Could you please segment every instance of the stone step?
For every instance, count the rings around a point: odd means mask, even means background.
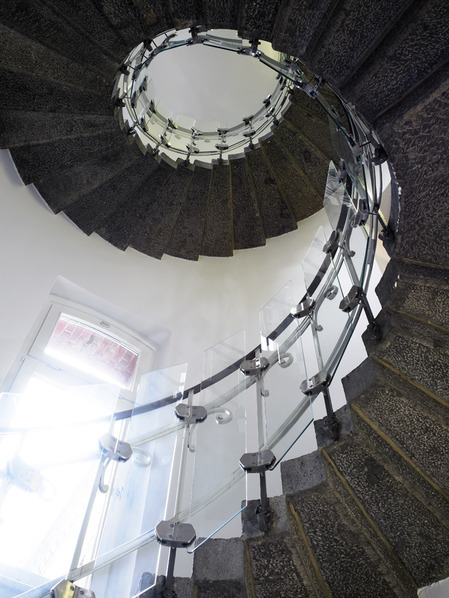
[[[65,85],[58,81],[47,81],[28,73],[8,71],[6,66],[5,69],[0,68],[0,104],[3,110],[31,111],[42,112],[76,114],[113,115],[113,106],[108,94],[99,95],[95,93]]]
[[[40,44],[49,48],[68,59],[102,75],[112,79],[119,65],[100,51],[98,45],[94,45],[86,36],[77,31],[50,8],[34,0],[23,0],[19,3],[15,0],[2,0],[0,7],[0,20],[3,24]]]
[[[193,24],[198,25],[203,25],[205,21],[205,13],[203,4],[208,4],[202,2],[199,0],[190,0],[187,2],[184,0],[171,0],[170,5],[171,13],[175,27],[178,29],[189,27]],[[223,4],[227,4],[224,1]]]
[[[322,0],[318,3],[306,5],[302,0],[289,0],[283,3],[282,8],[279,12],[274,26],[273,41],[273,46],[278,50],[293,56],[304,59],[306,56],[313,55],[313,50],[319,41],[321,33],[332,14],[334,8],[337,3],[336,0]]]
[[[238,7],[233,0],[210,0],[206,3],[203,3],[204,13],[203,17],[205,25],[210,28],[216,28],[218,23],[220,24],[220,28],[231,29],[235,29],[237,19]]]
[[[360,68],[364,68],[364,63],[370,55],[382,42],[387,32],[391,29],[407,7],[411,4],[411,0],[399,0],[393,3],[388,0],[378,1],[374,3],[351,0],[342,0],[338,5],[313,51],[309,56],[308,66],[319,74],[327,70],[327,81],[338,88],[342,87],[347,79]]]
[[[73,138],[97,133],[101,131],[115,131],[118,127],[112,116],[60,114],[45,112],[18,111],[18,110],[7,111],[1,110],[0,115],[1,128],[0,133],[0,148],[13,148],[56,141],[62,139]]]
[[[416,86],[431,72],[443,64],[447,59],[449,48],[449,5],[443,0],[428,0],[424,2],[414,2],[401,16],[399,21],[384,38],[381,43],[369,56],[366,61],[358,66],[358,70],[341,88],[342,95],[348,100],[354,102],[358,109],[368,120],[372,121],[389,108]],[[387,3],[382,3],[383,10],[388,13]]]
[[[139,22],[139,28],[142,32],[144,36],[138,43],[146,39],[151,39],[155,37],[159,34],[167,30],[175,27],[172,11],[170,3],[165,0],[139,0],[131,3],[133,13],[136,14]]]
[[[319,196],[324,197],[329,165],[329,160],[293,127],[286,122],[285,125],[278,128],[275,134],[278,140],[287,148],[291,157],[307,178],[310,184]]]
[[[73,28],[82,33],[94,44],[100,47],[104,53],[107,53],[115,62],[120,63],[130,51],[129,47],[112,29],[109,23],[102,12],[89,0],[41,0],[41,2],[50,7],[53,12],[63,19]]]
[[[145,162],[141,160],[140,165],[144,175],[142,180],[139,174],[137,178],[139,183],[130,194],[126,194],[116,208],[103,219],[98,225],[95,232],[119,249],[124,250],[132,244],[151,216],[151,211],[156,198],[159,187],[164,185],[170,174],[170,168],[164,164],[159,164],[154,160],[147,158]]]
[[[272,41],[273,29],[279,9],[281,5],[281,0],[241,0],[239,4],[239,8],[237,16],[238,29],[239,35],[249,38],[255,37],[261,40]]]
[[[133,163],[113,177],[108,179],[105,183],[95,188],[90,192],[84,195],[77,201],[65,208],[64,213],[84,232],[88,235],[92,234],[117,208],[120,204],[133,194],[143,180],[147,179],[148,173],[148,163],[145,157],[141,156],[140,160]]]
[[[262,221],[265,237],[269,238],[278,236],[296,229],[297,227],[296,221],[281,191],[277,185],[272,172],[266,162],[262,151],[259,149],[250,152],[245,155],[245,159],[247,163],[249,172],[249,181],[257,200]]]
[[[216,539],[212,538],[200,546],[194,553],[193,572],[192,578],[194,582],[195,590],[194,596],[201,598],[247,598],[245,579],[245,544],[240,538],[224,539]]]
[[[45,178],[35,181],[34,185],[52,210],[57,213],[80,199],[118,174],[132,163],[141,163],[142,155],[136,146],[127,144],[124,138],[122,145],[118,145],[105,152],[101,153],[91,160],[77,165],[70,169],[55,173]],[[150,160],[147,165],[150,166]]]
[[[367,349],[373,358],[387,365],[402,376],[438,400],[444,402],[449,402],[449,389],[446,378],[449,365],[449,333],[402,315],[396,312],[389,312],[384,309],[376,320],[380,323],[383,339],[378,345],[367,341],[369,335],[365,333],[363,337],[366,342]]]
[[[322,207],[323,198],[313,186],[305,175],[295,162],[285,145],[279,139],[281,125],[272,137],[262,143],[262,149],[265,159],[274,175],[276,181],[288,203],[297,222],[306,218],[317,211]]]
[[[87,69],[82,65],[77,63],[13,30],[0,23],[0,35],[2,50],[0,54],[0,68],[17,73],[23,73],[44,80],[83,90],[89,93],[104,94],[109,94],[111,83],[110,78]]]
[[[233,252],[233,229],[230,184],[230,171],[228,165],[214,165],[212,171],[209,198],[201,254],[206,256],[225,257],[232,256]]]
[[[411,315],[424,321],[449,330],[449,270],[436,267],[431,267],[421,264],[402,261],[393,259],[388,264],[383,277],[376,289],[377,294],[382,304],[388,306],[389,309]]]
[[[375,125],[389,155],[394,157],[394,169],[401,188],[402,196],[407,200],[402,202],[395,251],[396,256],[432,265],[449,266],[449,228],[447,224],[447,206],[436,198],[445,197],[447,186],[446,174],[449,169],[449,157],[446,145],[447,138],[445,129],[449,116],[449,63],[434,73],[388,113],[381,117]]]
[[[170,240],[178,215],[187,196],[187,192],[193,175],[192,171],[181,167],[177,170],[168,167],[168,175],[163,183],[158,185],[153,200],[150,205],[145,219],[130,244],[133,248],[157,259],[161,259]]]
[[[275,596],[282,596],[300,598],[315,598],[317,595],[309,585],[304,582],[300,572],[301,568],[300,561],[294,541],[289,535],[283,534],[251,540],[247,542],[251,569],[251,579],[255,595],[259,598],[271,598]]]
[[[259,207],[256,196],[253,193],[246,162],[242,159],[230,161],[232,210],[233,225],[234,247],[235,250],[243,249],[265,245],[265,237]]]
[[[129,48],[128,52],[130,51],[147,37],[147,32],[143,24],[144,20],[136,8],[135,3],[130,0],[90,0],[92,3],[108,22],[111,28],[124,43]]]
[[[445,511],[449,521],[449,477],[444,456],[448,452],[449,434],[448,405],[440,403],[424,392],[374,360],[368,359],[342,380],[353,415],[357,420],[359,428],[376,443],[379,451],[387,453],[390,461],[394,458],[396,462],[405,461],[400,467],[404,471],[408,468],[413,483],[424,484],[424,493],[437,492],[441,511]]]
[[[287,498],[293,515],[294,533],[300,534],[311,553],[325,588],[321,596],[339,596],[347,598],[374,597],[411,597],[416,595],[416,590],[412,584],[395,578],[395,567],[385,547],[371,538],[369,531],[353,517],[345,504],[341,502],[339,495],[331,486],[324,484]]]
[[[324,451],[330,464],[338,476],[342,477],[349,494],[360,505],[372,524],[411,576],[419,588],[441,578],[449,565],[449,530],[441,519],[422,501],[418,492],[413,492],[409,485],[404,483],[400,475],[373,450],[363,437],[349,439]]]
[[[305,138],[307,144],[311,144],[314,149],[319,151],[322,156],[326,158],[328,163],[331,159],[338,164],[339,157],[332,144],[329,118],[318,102],[299,90],[291,96],[292,101],[290,106],[285,115],[285,119],[293,126],[295,131],[300,134]]]
[[[111,147],[123,145],[123,134],[118,127],[90,135],[65,139],[16,148],[10,150],[17,169],[24,183],[28,184],[53,174],[57,172],[72,168],[81,163],[91,160]]]
[[[187,191],[187,196],[181,208],[169,243],[166,252],[172,256],[190,260],[198,260],[200,254],[207,211],[209,195],[209,191],[212,171],[208,169],[196,167],[194,171],[192,180]]]

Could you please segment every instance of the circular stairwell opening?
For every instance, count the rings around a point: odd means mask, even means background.
[[[114,92],[121,125],[128,135],[133,137],[143,151],[176,166],[180,164],[207,166],[243,156],[245,152],[258,147],[260,142],[270,136],[288,107],[293,84],[289,77],[293,72],[292,63],[285,55],[274,50],[268,42],[241,39],[233,30],[212,30],[196,27],[189,29],[167,31],[133,49],[120,68],[115,84]]]

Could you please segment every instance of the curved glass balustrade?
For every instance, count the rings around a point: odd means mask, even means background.
[[[247,40],[198,28],[180,31],[172,30],[164,32],[149,43],[142,44],[133,50],[124,62],[117,77],[114,90],[114,96],[119,113],[120,123],[129,135],[133,135],[143,153],[149,152],[155,156],[159,155],[166,161],[175,166],[181,163],[206,165],[244,156],[244,152],[257,146],[260,141],[271,135],[273,128],[278,125],[289,104],[289,95],[294,87],[289,79],[294,80],[296,66],[289,61],[284,63],[285,56],[274,52],[268,43],[263,41],[265,52],[270,51],[276,58],[268,56],[260,50],[258,40],[251,43]],[[266,97],[261,97],[259,103],[250,114],[241,114],[239,120],[230,126],[218,122],[209,122],[174,112],[168,104],[160,99],[151,74],[151,62],[163,52],[194,44],[226,51],[242,56],[241,60],[254,58],[277,73],[273,78],[272,88]],[[283,68],[290,78],[284,76]]]
[[[304,291],[303,297],[295,297],[291,282],[281,289],[259,312],[261,344],[248,353],[242,332],[205,352],[202,383],[185,390],[186,366],[177,366],[143,376],[134,404],[124,404],[113,394],[107,401],[99,387],[93,389],[100,406],[88,421],[73,422],[95,430],[95,447],[90,450],[85,433],[67,436],[65,418],[56,424],[28,418],[17,423],[15,413],[28,399],[21,396],[1,396],[2,427],[0,435],[2,477],[0,515],[3,524],[11,501],[18,501],[29,518],[13,516],[7,526],[26,540],[28,553],[15,560],[13,549],[1,559],[0,582],[4,598],[50,596],[50,589],[63,577],[95,592],[98,598],[130,598],[154,586],[158,560],[157,525],[163,519],[171,524],[193,523],[197,539],[187,547],[190,553],[226,525],[234,525],[249,499],[258,498],[258,476],[244,471],[245,457],[270,450],[274,457],[267,465],[267,476],[283,459],[299,454],[301,438],[312,431],[314,401],[324,399],[329,434],[336,439],[339,429],[332,410],[332,381],[362,312],[370,313],[366,298],[374,258],[380,201],[382,148],[373,131],[349,107],[329,105],[327,98],[337,96],[321,92],[321,83],[297,73],[291,79],[321,105],[328,115],[335,152],[342,158],[339,164],[330,163],[323,204],[332,230],[320,228],[297,270]],[[28,439],[45,438],[54,442],[51,457],[25,454]],[[44,544],[59,557],[54,561],[39,550]],[[36,524],[31,541],[33,521],[44,520],[45,531]],[[111,434],[117,444],[108,444]],[[61,478],[51,476],[60,470]],[[78,507],[70,513],[74,501]]]

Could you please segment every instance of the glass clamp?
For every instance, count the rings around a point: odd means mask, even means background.
[[[291,315],[296,318],[301,318],[309,315],[312,313],[315,306],[315,301],[311,297],[307,297],[304,301],[298,304],[289,311]]]
[[[339,234],[337,230],[333,230],[328,240],[323,247],[323,252],[326,253],[333,255],[335,254],[338,248],[339,244]]]
[[[300,386],[300,390],[307,396],[315,395],[326,390],[331,380],[330,374],[324,370],[312,377],[308,379],[303,381]]]
[[[348,294],[341,300],[339,307],[343,312],[348,313],[352,311],[360,302],[362,300],[363,292],[360,286],[354,286],[350,290]]]
[[[173,522],[167,521],[161,521],[156,527],[156,534],[157,540],[161,545],[170,547],[171,548],[185,548],[192,544],[196,538],[196,533],[192,525],[188,523]]]
[[[127,461],[131,457],[133,452],[130,444],[124,441],[119,440],[111,434],[107,433],[100,438],[100,448],[102,449],[103,455],[106,459],[121,462]]]
[[[270,469],[274,464],[276,460],[274,455],[271,450],[265,450],[254,453],[246,453],[241,457],[239,462],[240,466],[245,472],[250,473],[261,473],[266,471]]]
[[[192,424],[201,423],[205,421],[207,417],[207,409],[203,406],[190,406],[185,403],[176,404],[175,413],[178,418],[183,421],[189,425]]]
[[[262,372],[269,368],[269,363],[268,359],[264,357],[260,357],[252,360],[247,360],[243,361],[240,365],[240,371],[247,376],[255,375],[256,376],[260,376]]]
[[[365,225],[369,217],[369,213],[367,203],[365,199],[359,197],[357,204],[357,212],[355,213],[351,222],[352,227],[355,228],[359,226]]]
[[[55,586],[51,590],[51,598],[95,598],[95,593],[90,590],[83,589],[75,585],[71,582],[67,580],[62,580]]]

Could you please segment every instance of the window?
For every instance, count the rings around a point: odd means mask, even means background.
[[[0,531],[2,539],[0,550],[0,596],[8,598],[64,574],[69,570],[83,520],[99,467],[99,438],[111,431],[118,436],[124,433],[124,422],[111,423],[113,413],[133,406],[140,375],[150,370],[155,348],[136,333],[90,309],[68,302],[62,302],[55,299],[51,300],[22,354],[17,360],[5,391],[0,397]],[[99,513],[95,519],[99,526],[106,513]]]

